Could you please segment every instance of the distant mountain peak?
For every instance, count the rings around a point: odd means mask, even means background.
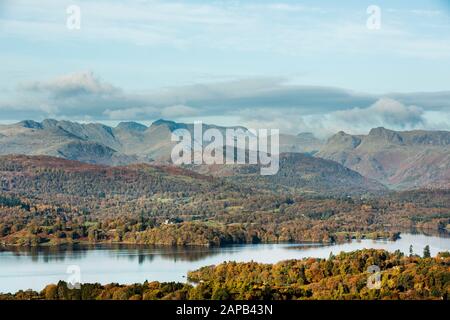
[[[403,144],[403,139],[400,133],[392,130],[387,129],[383,127],[377,127],[379,128],[374,128],[369,131],[368,137],[372,137],[381,138],[390,142],[398,144]]]
[[[43,128],[49,127],[53,127],[57,125],[58,123],[58,121],[54,119],[44,119],[41,123]]]
[[[121,129],[129,131],[145,131],[147,128],[147,126],[143,125],[143,124],[131,121],[129,122],[121,122],[117,125],[116,129]]]
[[[151,124],[156,126],[163,125],[173,125],[177,123],[174,121],[162,119],[159,119],[155,121]]]
[[[448,186],[448,177],[450,173],[450,131],[427,131],[423,130],[405,131],[395,131],[381,127],[371,129],[368,135],[347,135],[339,133],[330,138],[327,143],[316,156],[336,161],[358,172],[364,176],[376,179],[383,183],[396,188],[409,188],[433,186]]]
[[[298,133],[297,136],[303,138],[311,139],[315,139],[316,138],[314,134],[311,132],[300,132],[302,133]]]
[[[37,129],[42,129],[42,127],[41,123],[37,122],[33,120],[23,120],[18,123],[18,125],[24,127],[24,128]]]
[[[173,121],[161,119],[159,119],[152,123],[150,127],[152,128],[157,127],[163,126],[168,127],[170,131],[173,131],[182,128],[186,128],[187,126],[186,124],[182,123],[178,123]]]
[[[355,148],[359,146],[361,142],[361,140],[359,137],[348,134],[343,131],[339,131],[339,132],[329,138],[327,144],[330,145],[335,145],[339,148],[351,148],[351,149]]]
[[[389,129],[387,129],[384,127],[376,127],[378,128],[373,128],[369,131],[369,135],[383,135],[388,133],[392,133],[396,131],[394,131]]]

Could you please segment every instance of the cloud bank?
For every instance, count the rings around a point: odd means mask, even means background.
[[[422,93],[396,93],[381,95],[366,94],[332,87],[307,86],[291,84],[284,78],[252,78],[226,82],[202,83],[187,86],[171,87],[145,92],[136,93],[128,92],[104,80],[90,71],[64,75],[53,79],[21,83],[10,100],[0,101],[0,119],[41,119],[51,117],[78,120],[125,120],[150,121],[159,118],[167,118],[181,121],[186,118],[221,117],[232,117],[244,125],[255,127],[265,127],[278,128],[286,132],[297,133],[301,131],[311,131],[323,136],[342,130],[354,133],[364,133],[373,127],[383,126],[394,129],[439,129],[450,130],[450,92]]]

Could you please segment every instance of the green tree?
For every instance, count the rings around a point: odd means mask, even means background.
[[[426,245],[424,248],[423,253],[423,257],[426,258],[430,258],[431,256],[430,249],[429,245]]]

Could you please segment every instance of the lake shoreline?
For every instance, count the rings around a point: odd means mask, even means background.
[[[41,248],[48,247],[61,248],[67,246],[113,245],[128,245],[164,247],[195,247],[218,248],[234,245],[257,244],[303,244],[305,243],[329,245],[343,243],[357,239],[388,240],[397,240],[400,236],[401,232],[380,231],[372,231],[367,233],[342,231],[335,234],[340,236],[335,241],[318,241],[312,240],[290,241],[267,241],[245,242],[234,242],[217,245],[213,243],[197,244],[199,243],[173,244],[167,244],[163,242],[159,243],[139,243],[128,241],[104,241],[90,242],[85,240],[73,241],[60,241],[59,243],[51,242],[46,242],[33,245],[29,244],[23,244],[0,242],[0,248]]]
[[[331,254],[367,249],[381,249],[391,253],[399,251],[406,255],[410,254],[411,245],[415,254],[422,255],[425,246],[429,245],[432,255],[450,250],[450,238],[403,233],[400,239],[395,241],[385,240],[355,240],[345,243],[332,245],[304,243],[262,244],[248,244],[232,245],[221,247],[207,247],[201,246],[179,247],[115,244],[80,245],[61,247],[11,247],[6,250],[0,250],[0,291],[16,292],[21,289],[41,290],[47,284],[67,280],[70,275],[67,268],[71,266],[80,267],[83,283],[141,283],[147,280],[151,280],[163,282],[185,282],[187,272],[206,266],[219,264],[225,261],[246,262],[253,261],[264,264],[290,260],[309,258],[327,259]]]
[[[450,255],[449,251],[439,253],[432,257],[429,252],[422,257],[414,254],[407,255],[399,251],[391,252],[381,249],[363,249],[331,255],[322,259],[304,258],[292,260],[284,260],[276,263],[244,262],[223,262],[218,264],[199,267],[185,273],[184,280],[162,281],[155,279],[133,282],[85,282],[78,278],[78,282],[61,280],[53,282],[47,282],[37,289],[0,290],[0,300],[199,300],[217,300],[268,299],[273,300],[310,299],[336,299],[338,293],[340,300],[344,298],[355,300],[366,298],[370,296],[374,299],[434,299],[445,300],[449,299],[447,284],[441,282],[449,275]],[[389,284],[382,280],[383,290],[373,290],[367,285],[368,269],[377,260],[382,277],[389,280]],[[423,268],[434,271],[429,273],[430,279],[420,288],[415,288],[413,276],[419,279],[423,276]],[[290,267],[299,272],[282,275],[279,271]],[[348,289],[343,290],[332,281],[339,276],[341,286]],[[311,270],[321,270],[320,274]],[[243,280],[248,285],[242,286]]]
[[[418,229],[416,228],[396,228],[392,230],[387,229],[367,232],[353,232],[345,231],[335,232],[336,240],[332,241],[318,241],[312,240],[290,241],[276,241],[242,242],[226,243],[219,245],[212,243],[199,244],[197,243],[175,244],[159,243],[138,243],[130,241],[110,241],[112,240],[92,242],[86,240],[70,241],[64,240],[57,243],[51,241],[34,245],[26,244],[28,245],[12,243],[0,242],[0,250],[10,248],[60,248],[78,246],[102,246],[100,245],[110,246],[117,245],[156,248],[160,247],[169,248],[221,248],[237,245],[264,244],[317,244],[330,246],[336,244],[342,244],[350,242],[354,240],[384,240],[395,241],[401,238],[402,233],[406,233],[430,235],[436,235],[440,237],[450,237],[450,233],[445,230],[439,230],[423,228]]]

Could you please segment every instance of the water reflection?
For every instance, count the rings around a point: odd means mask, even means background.
[[[0,247],[0,258],[2,255],[7,253],[14,257],[18,259],[25,257],[29,258],[33,262],[39,262],[41,261],[46,263],[57,262],[64,262],[69,255],[73,259],[81,259],[86,256],[86,251],[89,250],[87,246],[86,249],[82,249],[76,246],[48,247],[23,247],[7,246],[5,247]]]
[[[213,256],[229,249],[237,248],[240,246],[233,246],[217,248],[202,247],[198,246],[186,247],[151,246],[137,245],[113,244],[98,244],[96,245],[68,245],[60,247],[22,247],[10,246],[0,247],[0,258],[2,253],[7,254],[18,259],[25,257],[29,258],[33,262],[42,262],[46,263],[57,262],[63,262],[68,259],[73,260],[84,259],[88,253],[94,250],[107,254],[109,257],[119,259],[127,259],[131,262],[137,260],[139,264],[153,261],[156,256],[166,260],[175,261],[197,261],[209,256]]]
[[[450,233],[446,230],[442,229],[434,230],[436,229],[416,228],[392,228],[389,230],[394,230],[394,232],[399,232],[400,234],[404,234],[421,235],[438,237],[443,238],[450,238]]]
[[[133,246],[116,244],[80,246],[67,246],[63,248],[48,247],[38,248],[6,248],[0,249],[0,292],[11,292],[23,289],[29,289],[40,290],[50,283],[68,279],[67,266],[76,265],[80,267],[82,274],[82,282],[89,283],[141,283],[146,280],[169,281],[175,281],[184,282],[188,271],[197,269],[203,266],[221,263],[225,261],[255,261],[265,263],[272,263],[289,259],[299,259],[307,257],[327,258],[332,251],[335,255],[341,251],[351,251],[366,248],[378,248],[392,251],[399,250],[408,255],[410,245],[413,245],[414,253],[421,255],[425,246],[429,244],[432,256],[441,251],[450,250],[450,239],[447,235],[431,236],[421,233],[402,234],[400,240],[392,241],[354,240],[350,242],[330,245],[310,244],[261,244],[237,245],[218,248],[196,247],[161,247]]]
[[[126,259],[131,262],[137,261],[140,264],[153,261],[157,258],[177,262],[194,262],[225,253],[231,253],[247,248],[251,248],[264,246],[264,244],[238,245],[233,245],[216,248],[203,247],[199,246],[183,247],[156,246],[118,244],[91,244],[89,245],[66,245],[58,247],[4,247],[0,246],[0,259],[2,252],[6,252],[19,259],[25,257],[29,258],[32,262],[42,262],[46,263],[70,261],[85,259],[88,253],[93,251],[97,251],[109,256],[112,259]],[[400,239],[394,242],[389,240],[376,240],[375,243],[382,243],[386,244],[393,243],[401,244],[412,236],[417,236],[414,241],[419,238],[424,236],[432,238],[450,239],[450,233],[444,230],[439,231],[427,229],[395,229],[387,229],[387,231],[400,232]],[[330,248],[334,247],[339,248],[348,246],[353,247],[362,241],[373,241],[369,239],[355,239],[347,242],[328,244],[311,243],[293,244],[277,244],[290,249],[298,249],[305,250],[323,248]]]

